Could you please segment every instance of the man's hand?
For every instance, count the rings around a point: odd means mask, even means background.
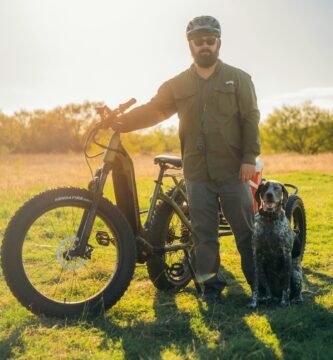
[[[243,183],[244,183],[251,179],[255,177],[256,173],[256,166],[251,164],[241,164],[240,172],[239,177]]]

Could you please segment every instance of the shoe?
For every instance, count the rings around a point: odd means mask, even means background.
[[[218,271],[215,275],[204,282],[205,289],[213,289],[221,293],[226,286],[227,286],[227,282],[222,274],[221,268],[220,267]]]
[[[219,290],[213,289],[205,289],[204,293],[201,296],[201,300],[207,304],[207,305],[222,304],[222,300],[221,293]]]

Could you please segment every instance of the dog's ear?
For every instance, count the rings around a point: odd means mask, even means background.
[[[282,200],[282,206],[285,211],[286,207],[289,195],[288,192],[283,184],[281,184],[282,186],[283,199]]]
[[[258,204],[258,208],[262,207],[261,206],[261,199],[260,195],[263,187],[264,185],[264,183],[261,183],[258,187],[258,188],[255,193],[254,197],[256,201]]]

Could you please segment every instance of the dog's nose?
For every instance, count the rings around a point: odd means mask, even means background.
[[[267,200],[270,200],[268,201],[273,200],[273,193],[271,192],[267,192],[266,195]]]

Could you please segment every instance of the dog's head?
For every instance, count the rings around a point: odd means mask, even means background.
[[[258,204],[258,208],[265,212],[272,213],[277,213],[281,211],[281,209],[285,209],[288,198],[288,193],[284,185],[274,180],[268,180],[270,181],[265,181],[260,184],[255,194],[255,199]]]

